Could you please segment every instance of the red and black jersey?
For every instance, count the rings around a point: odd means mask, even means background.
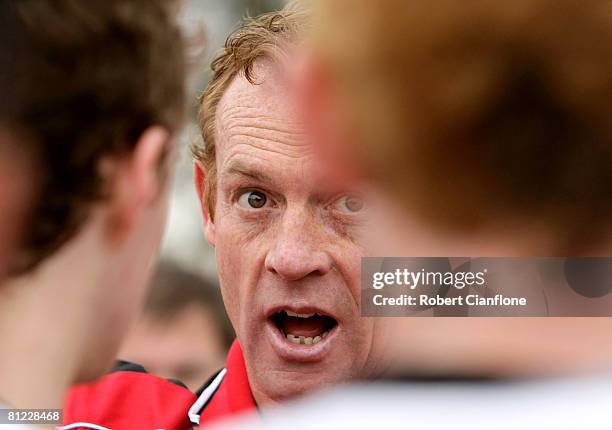
[[[225,418],[235,414],[255,410],[256,406],[250,387],[242,350],[238,341],[234,341],[229,352],[225,368],[212,377],[198,392],[198,398],[189,411],[189,416],[194,426],[203,426],[220,418]]]
[[[242,351],[239,343],[235,340],[230,349],[225,367],[215,375],[195,395],[179,382],[166,380],[160,377],[147,373],[142,366],[123,362],[112,373],[93,383],[78,385],[70,389],[66,398],[64,410],[64,429],[131,430],[150,430],[154,429],[183,430],[201,427],[220,418],[225,418],[235,414],[255,409],[256,405],[251,392]]]
[[[88,429],[139,430],[166,429],[187,430],[192,428],[188,415],[188,410],[196,400],[196,396],[183,385],[148,373],[142,366],[121,362],[112,373],[93,383],[76,385],[70,389],[66,397],[63,416],[64,426],[60,429]]]

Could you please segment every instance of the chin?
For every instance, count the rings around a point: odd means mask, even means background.
[[[353,361],[350,354],[332,353],[320,361],[297,361],[279,357],[272,351],[268,351],[268,353],[256,356],[258,360],[249,376],[252,388],[262,394],[260,401],[280,402],[334,386],[347,381],[359,374],[352,365]]]
[[[337,385],[350,378],[338,379],[338,373],[332,372],[335,374],[321,375],[314,377],[311,373],[306,373],[301,376],[293,372],[292,376],[288,376],[282,381],[267,381],[263,383],[267,386],[267,396],[273,402],[281,402],[305,395]]]

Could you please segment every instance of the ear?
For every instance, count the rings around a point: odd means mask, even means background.
[[[334,80],[331,72],[310,53],[304,55],[298,67],[294,68],[297,99],[300,112],[304,120],[307,132],[317,154],[330,179],[337,182],[353,184],[364,179],[364,175],[355,156],[354,147],[357,143],[354,137],[354,132],[349,122],[349,107],[344,104],[339,88],[338,82]]]
[[[205,183],[205,174],[203,166],[197,160],[194,164],[194,175],[197,194],[200,201],[204,227],[205,232],[205,236],[208,242],[214,247],[216,238],[214,221],[209,210],[206,202]]]
[[[111,176],[111,205],[109,226],[112,239],[119,242],[125,239],[134,228],[142,212],[154,203],[162,191],[163,186],[161,182],[160,167],[166,147],[169,143],[169,133],[159,125],[147,128],[137,142],[131,155],[125,159],[109,160],[102,168],[107,170],[105,177]]]

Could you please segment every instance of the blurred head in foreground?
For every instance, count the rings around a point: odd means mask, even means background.
[[[377,233],[381,255],[428,256],[562,256],[611,255],[612,251],[612,79],[612,3],[595,0],[522,0],[511,2],[469,1],[388,1],[317,1],[314,53],[306,74],[304,97],[310,129],[339,180],[374,182],[388,209]],[[393,343],[405,346],[403,365],[416,371],[497,373],[522,371],[554,371],[568,367],[591,367],[612,358],[609,336],[611,325],[610,319],[523,319],[459,320],[414,318],[397,321],[398,335],[406,340]]]
[[[119,357],[126,360],[142,364],[148,371],[166,378],[174,378],[184,383],[192,390],[197,390],[203,382],[223,366],[226,354],[233,336],[223,305],[219,289],[210,282],[171,263],[163,263],[155,274],[143,314],[131,331],[122,348]]]
[[[358,297],[359,293],[360,259],[364,252],[360,239],[364,223],[364,205],[360,193],[353,187],[337,187],[322,176],[305,133],[290,84],[288,71],[296,60],[294,53],[302,41],[310,17],[304,9],[291,5],[280,12],[263,15],[248,21],[229,37],[223,51],[212,64],[213,77],[201,99],[199,120],[204,142],[196,145],[196,184],[201,201],[207,240],[215,247],[221,288],[226,308],[244,355],[249,386],[257,403],[276,402],[288,397],[369,373],[376,362],[370,353],[376,340],[374,320],[359,317]]]
[[[173,154],[172,137],[182,122],[184,99],[184,60],[181,34],[175,20],[175,4],[168,0],[83,2],[74,0],[1,0],[0,5],[0,56],[4,59],[0,82],[3,101],[0,116],[3,137],[31,149],[29,154],[36,168],[27,171],[32,187],[29,220],[9,267],[12,279],[0,286],[0,322],[4,352],[0,361],[1,398],[10,404],[36,407],[57,405],[65,385],[99,376],[111,365],[125,329],[143,300],[145,288],[164,224],[169,176]]]

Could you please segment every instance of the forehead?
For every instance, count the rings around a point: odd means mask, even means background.
[[[255,165],[269,170],[276,166],[290,164],[299,164],[303,170],[311,161],[311,149],[306,140],[303,125],[300,120],[294,98],[289,87],[282,67],[270,60],[261,60],[255,63],[253,71],[254,84],[248,81],[242,73],[236,76],[224,94],[218,106],[215,123],[217,166],[221,175],[228,166],[237,163]]]
[[[291,100],[291,92],[288,82],[287,68],[277,61],[265,58],[254,62],[251,74],[253,83],[249,81],[242,72],[237,74],[229,85],[219,103],[217,110],[217,128],[222,129],[228,125],[227,121],[233,119],[236,108],[246,108],[252,110],[256,113],[271,115],[278,117],[297,119],[295,105]]]

